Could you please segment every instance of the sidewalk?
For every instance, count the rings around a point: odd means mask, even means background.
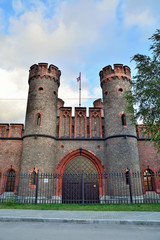
[[[126,212],[104,211],[61,211],[39,210],[30,210],[8,209],[0,209],[0,222],[46,222],[67,223],[65,222],[72,223],[92,223],[119,224],[124,224],[145,225],[160,225],[160,212]]]

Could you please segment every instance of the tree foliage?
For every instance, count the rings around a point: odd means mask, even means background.
[[[136,66],[137,73],[132,79],[131,87],[132,91],[126,92],[126,97],[128,104],[126,111],[129,113],[135,113],[131,114],[132,122],[142,121],[146,128],[146,132],[149,132],[151,136],[151,142],[152,140],[160,152],[160,29],[157,29],[151,38],[149,38],[152,42],[149,50],[151,51],[150,56],[139,54],[134,55],[131,60],[135,62]]]

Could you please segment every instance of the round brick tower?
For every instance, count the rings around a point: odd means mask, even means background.
[[[29,74],[29,88],[27,108],[26,114],[25,127],[25,131],[23,137],[23,147],[21,167],[21,172],[30,172],[34,169],[39,169],[42,173],[54,171],[56,167],[56,146],[57,118],[57,102],[58,88],[60,84],[60,77],[61,73],[59,69],[54,65],[50,65],[48,69],[48,63],[38,63],[40,64],[31,66]]]
[[[125,112],[126,105],[126,101],[124,97],[124,92],[130,89],[131,75],[129,66],[124,66],[121,64],[115,64],[113,70],[110,65],[103,68],[100,72],[100,79],[103,95],[104,114],[105,124],[105,160],[104,164],[106,168],[107,172],[124,172],[127,168],[131,169],[135,171],[140,171],[139,162],[139,157],[137,145],[136,130],[134,125],[132,125],[129,118]]]

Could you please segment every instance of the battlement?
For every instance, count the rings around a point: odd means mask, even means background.
[[[30,67],[29,74],[29,81],[28,79],[29,83],[31,79],[39,77],[48,77],[54,79],[56,81],[57,81],[59,87],[60,83],[60,81],[61,71],[58,69],[59,68],[51,64],[48,69],[48,63],[37,63],[39,64],[35,64]]]
[[[64,101],[62,99],[58,98],[57,101],[57,109],[61,108],[59,107],[64,107]]]
[[[151,139],[151,134],[150,133],[146,131],[146,126],[142,125],[138,125],[136,128],[137,132],[137,135],[138,139]]]
[[[102,125],[102,118],[101,109],[102,108],[98,107],[89,108],[89,117],[87,117],[87,109],[84,107],[75,107],[75,114],[76,115],[72,116],[72,108],[70,107],[62,107],[60,108],[59,125],[59,138],[83,138],[81,139],[90,138],[100,138],[104,137],[103,131],[104,127]]]
[[[104,114],[103,103],[101,99],[100,97],[100,99],[96,99],[93,103],[94,108],[100,108],[101,110],[101,116],[104,117]]]
[[[123,64],[114,64],[114,69],[112,69],[111,65],[109,65],[105,67],[101,70],[99,74],[100,77],[101,87],[103,83],[109,81],[107,80],[111,80],[113,78],[117,77],[119,79],[128,79],[126,80],[131,81],[131,72],[129,67],[127,66],[123,66]]]
[[[62,107],[64,107],[64,101],[62,99],[58,98],[57,101],[57,116],[59,116],[59,109]]]
[[[22,137],[22,133],[24,129],[24,125],[22,124],[0,124],[0,138],[20,138]]]

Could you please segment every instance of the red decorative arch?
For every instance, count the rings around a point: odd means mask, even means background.
[[[59,163],[56,169],[56,175],[63,175],[65,168],[70,161],[76,157],[81,156],[88,158],[95,166],[97,170],[98,173],[102,175],[106,173],[105,167],[104,166],[101,161],[95,154],[88,150],[84,149],[74,149],[63,157],[61,161]],[[99,195],[101,196],[105,195],[105,186],[104,177],[103,177],[99,179]],[[62,195],[62,178],[57,178],[57,194],[55,195]]]
[[[155,176],[156,172],[155,168],[151,167],[153,166],[147,165],[145,166],[141,169],[142,179],[142,181],[143,193],[146,194],[144,183],[144,178],[143,174],[145,170],[149,169],[150,170],[154,173],[153,182],[154,180],[153,185],[154,183],[155,192],[158,193],[157,189],[157,185],[155,180]]]
[[[19,169],[17,167],[13,166],[9,165],[11,166],[8,165],[7,167],[3,169],[3,176],[1,180],[1,184],[0,189],[1,189],[0,194],[2,194],[5,190],[6,185],[7,181],[7,176],[10,170],[13,170],[14,171],[16,175],[14,189],[14,194],[18,193],[17,192],[18,180],[17,176],[19,172]]]

